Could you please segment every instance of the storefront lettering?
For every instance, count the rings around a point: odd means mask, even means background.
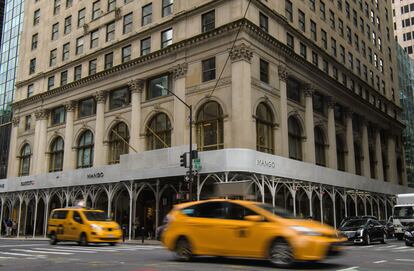
[[[87,174],[87,178],[89,179],[98,178],[102,178],[104,177],[104,173],[102,172],[99,172],[95,173],[91,173]]]
[[[31,181],[23,181],[21,182],[21,186],[32,186],[36,183],[35,182],[34,180],[29,180]]]
[[[275,168],[276,164],[274,163],[276,162],[263,160],[259,159],[256,159],[256,165],[258,166],[271,168]]]

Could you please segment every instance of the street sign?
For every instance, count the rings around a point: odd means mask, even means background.
[[[201,165],[201,160],[198,158],[194,159],[193,158],[194,169],[198,171],[202,168]]]

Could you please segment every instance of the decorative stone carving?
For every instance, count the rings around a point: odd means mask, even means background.
[[[83,26],[84,35],[85,34],[87,34],[89,30],[89,25],[85,23]]]
[[[48,113],[50,112],[46,109],[40,109],[36,111],[35,112],[35,116],[36,120],[44,120],[48,118]]]
[[[20,117],[18,116],[14,116],[16,117],[13,117],[12,121],[13,127],[18,127],[20,122]]]
[[[181,63],[183,64],[179,64],[173,67],[172,70],[173,77],[174,79],[178,79],[186,76],[188,69],[188,64],[186,63]]]
[[[117,7],[115,10],[115,19],[118,20],[122,18],[121,13],[121,8]]]
[[[102,91],[104,90],[96,92],[95,97],[97,103],[105,103],[107,94],[106,91]]]
[[[75,110],[76,106],[75,102],[71,101],[67,102],[64,105],[66,111],[69,112],[73,112]]]
[[[350,108],[349,107],[345,107],[344,109],[344,113],[347,119],[348,118],[352,118],[353,116],[354,111]]]
[[[128,85],[132,93],[142,93],[142,92],[144,89],[144,80],[139,79],[135,79],[128,82]]]
[[[243,43],[242,44],[235,46],[230,52],[230,59],[234,62],[242,60],[246,61],[250,63],[253,56],[253,49],[249,46],[248,46]]]
[[[313,95],[315,91],[313,87],[309,84],[307,84],[305,85],[304,86],[303,90],[305,97],[313,97]]]
[[[287,82],[288,76],[289,75],[286,67],[282,65],[278,65],[278,71],[279,79],[284,82]]]
[[[334,109],[336,104],[336,102],[332,96],[328,96],[330,97],[327,97],[326,101],[327,100],[328,109],[329,108]]]

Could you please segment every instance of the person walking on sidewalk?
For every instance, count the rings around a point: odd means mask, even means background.
[[[13,220],[12,225],[12,234],[13,236],[17,236],[17,224],[15,220]]]
[[[10,237],[11,236],[12,226],[12,222],[9,218],[7,219],[6,220],[6,237]]]

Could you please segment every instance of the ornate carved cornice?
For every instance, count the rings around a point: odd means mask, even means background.
[[[14,116],[16,117],[13,117],[12,121],[13,127],[18,127],[20,122],[20,117],[18,116]]]
[[[144,83],[145,81],[141,79],[134,79],[130,81],[129,80],[128,85],[132,93],[142,93],[144,89]]]
[[[44,120],[48,118],[48,116],[49,110],[45,109],[40,109],[36,111],[35,112],[35,116],[36,120]]]
[[[64,104],[65,110],[68,112],[73,112],[75,110],[76,106],[75,102],[73,101],[69,101],[65,103]]]
[[[95,99],[97,103],[105,103],[107,95],[107,92],[103,90],[96,92],[95,95]]]
[[[187,73],[188,69],[188,65],[187,63],[183,63],[175,66],[171,69],[171,73],[173,74],[173,78],[175,79],[179,79],[185,77]]]
[[[310,84],[306,84],[303,86],[303,90],[305,97],[310,97],[312,98],[314,94],[315,90]]]
[[[280,65],[278,65],[278,71],[279,79],[284,82],[288,82],[287,81],[289,74],[287,69],[286,66]]]
[[[243,43],[242,44],[235,46],[230,52],[230,59],[234,62],[242,60],[246,61],[250,63],[253,56],[253,49],[249,46]]]

